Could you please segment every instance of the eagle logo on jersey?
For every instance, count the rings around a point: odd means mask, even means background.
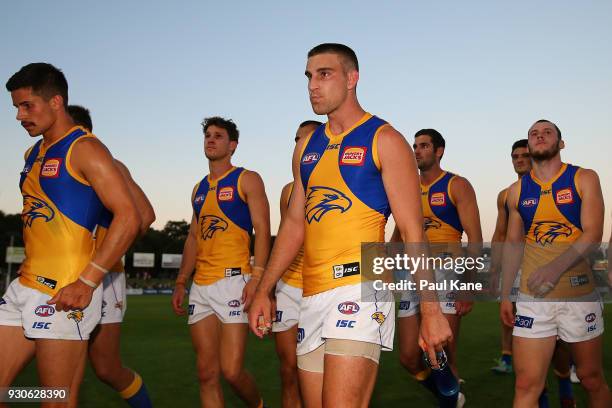
[[[537,222],[533,232],[536,242],[544,246],[553,242],[561,235],[567,237],[571,236],[572,232],[572,228],[565,224],[557,222],[549,221],[544,221],[540,222]]]
[[[381,325],[385,322],[386,318],[386,316],[381,312],[376,312],[371,315],[371,318],[376,321],[379,325]]]
[[[80,310],[77,310],[70,312],[67,316],[68,319],[71,319],[78,323],[82,321],[84,316],[84,312]]]
[[[224,231],[228,228],[228,224],[226,221],[219,217],[211,215],[205,215],[201,217],[200,228],[201,226],[201,235],[202,239],[206,240],[212,238],[215,233],[220,230]]]
[[[426,231],[429,229],[438,229],[442,227],[441,223],[429,217],[425,217],[424,220],[424,230]]]
[[[29,195],[24,195],[23,200],[23,204],[22,219],[25,226],[31,227],[34,220],[40,218],[47,222],[48,222],[54,218],[54,211],[47,203],[40,199]]]
[[[352,205],[351,200],[343,193],[335,189],[322,186],[312,186],[307,197],[306,208],[306,218],[309,224],[314,220],[318,222],[328,212],[334,210],[338,210],[342,213],[346,212]]]

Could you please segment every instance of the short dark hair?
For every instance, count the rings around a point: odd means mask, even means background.
[[[93,129],[92,121],[89,110],[83,106],[77,105],[68,105],[67,110],[68,113],[71,117],[76,125],[81,126],[85,128],[91,133]]]
[[[300,123],[300,124],[298,128],[302,128],[306,126],[312,125],[313,126],[319,126],[323,123],[315,120],[307,120]]]
[[[528,140],[526,139],[521,139],[513,143],[512,147],[511,152],[514,152],[515,149],[520,148],[528,148]]]
[[[433,129],[422,129],[417,132],[416,133],[414,137],[423,136],[423,135],[430,136],[434,149],[441,148],[439,147],[445,148],[445,140],[443,137],[437,130]]]
[[[210,126],[214,126],[222,128],[226,130],[229,136],[229,141],[238,141],[239,136],[239,132],[237,127],[235,123],[230,119],[226,119],[219,116],[212,116],[204,119],[201,124],[203,128],[204,134]]]
[[[32,63],[22,67],[19,71],[12,75],[6,84],[6,89],[10,92],[23,88],[32,88],[33,93],[42,97],[47,101],[56,95],[60,95],[63,99],[64,107],[68,107],[68,84],[62,71],[50,64],[46,63]]]
[[[359,71],[359,66],[357,57],[354,51],[349,47],[343,44],[337,43],[324,43],[318,45],[313,48],[308,52],[307,57],[309,58],[313,56],[326,53],[330,53],[339,55],[343,58],[345,70],[352,69]]]
[[[553,122],[549,120],[545,119],[541,119],[537,121],[533,124],[542,123],[548,123],[552,124],[557,132],[558,136],[558,139],[561,140],[562,138],[562,134],[560,130],[557,125]]]

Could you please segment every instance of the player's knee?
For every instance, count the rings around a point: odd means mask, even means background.
[[[229,384],[234,385],[239,383],[242,372],[242,368],[237,365],[233,365],[235,366],[228,366],[222,367],[222,373],[224,378]]]
[[[211,365],[198,365],[198,376],[200,383],[204,384],[217,383],[219,382],[219,368]]]
[[[527,373],[521,374],[517,372],[515,383],[515,392],[520,395],[528,393],[539,394],[544,386],[544,382],[540,379]]]
[[[596,369],[582,368],[578,367],[576,373],[581,382],[581,384],[587,392],[591,392],[599,390],[603,386],[604,380],[602,373]]]
[[[281,378],[283,382],[292,382],[297,380],[297,362],[294,358],[294,360],[281,360],[280,370]]]
[[[420,358],[420,355],[416,353],[400,352],[400,363],[410,374],[415,375],[423,370],[423,365]]]
[[[96,360],[92,359],[91,361],[93,369],[98,379],[103,382],[108,384],[112,382],[117,376],[121,367],[115,365],[112,361],[108,360],[102,360],[100,359]]]

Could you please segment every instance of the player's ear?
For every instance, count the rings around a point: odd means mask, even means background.
[[[347,82],[347,88],[348,90],[352,90],[356,88],[359,78],[359,73],[356,69],[352,69],[348,71],[347,76],[348,81]]]
[[[559,148],[560,150],[565,148],[565,145],[564,140],[560,140],[559,143]]]
[[[64,105],[63,98],[60,94],[56,94],[49,99],[49,104],[51,108],[55,111],[59,111]]]
[[[232,156],[235,152],[238,144],[238,141],[230,141],[229,148],[230,146],[230,148]]]

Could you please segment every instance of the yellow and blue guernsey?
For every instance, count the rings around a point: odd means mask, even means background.
[[[444,171],[438,178],[428,185],[421,184],[421,196],[424,219],[424,229],[428,240],[431,244],[432,254],[443,253],[449,253],[453,255],[458,255],[461,251],[461,241],[463,230],[455,203],[451,193],[451,185],[457,176],[452,173]]]
[[[361,242],[384,242],[384,228],[391,210],[381,176],[377,147],[377,135],[388,123],[375,116],[366,113],[356,124],[342,134],[332,135],[328,124],[319,126],[311,136],[307,138],[300,156],[300,173],[306,197],[304,253],[302,273],[303,279],[303,296],[309,296],[338,287],[361,282]]]
[[[577,180],[580,171],[579,167],[564,163],[556,176],[550,181],[545,183],[537,179],[533,171],[523,176],[519,182],[519,197],[516,206],[521,216],[524,226],[526,244],[522,266],[521,284],[520,289],[523,293],[532,294],[526,285],[530,275],[538,268],[550,262],[567,250],[570,245],[582,235],[581,220],[580,216],[582,200]],[[566,298],[582,296],[591,293],[594,289],[593,277],[590,266],[585,259],[581,259],[577,263],[564,273],[558,283],[546,297],[551,298]]]
[[[298,288],[303,288],[302,278],[302,274],[303,258],[304,250],[302,246],[297,255],[287,270],[281,278],[284,282],[291,286]],[[287,201],[283,204],[288,207],[293,190],[294,183],[292,182],[290,185],[290,190],[287,196]]]
[[[233,167],[217,180],[211,180],[210,176],[206,176],[194,189],[192,204],[198,224],[196,270],[194,278],[194,282],[199,285],[210,285],[223,278],[244,274],[250,274],[251,270],[250,261],[250,237],[253,227],[249,210],[240,186],[241,177],[246,169]]]
[[[95,232],[95,247],[97,251],[100,248],[105,238],[113,218],[113,214],[107,208],[103,208],[101,217],[98,225]],[[115,272],[120,273],[125,272],[123,263],[120,258],[117,263],[110,268],[108,272]]]
[[[77,175],[70,165],[70,159],[73,146],[77,141],[94,136],[80,127],[74,127],[60,139],[49,146],[44,146],[42,138],[26,153],[25,166],[21,174],[20,185],[23,201],[22,221],[26,255],[21,271],[20,282],[24,285],[50,295],[54,294],[61,288],[75,281],[90,261],[94,252],[93,232],[99,220],[103,206],[95,192],[88,182]]]

